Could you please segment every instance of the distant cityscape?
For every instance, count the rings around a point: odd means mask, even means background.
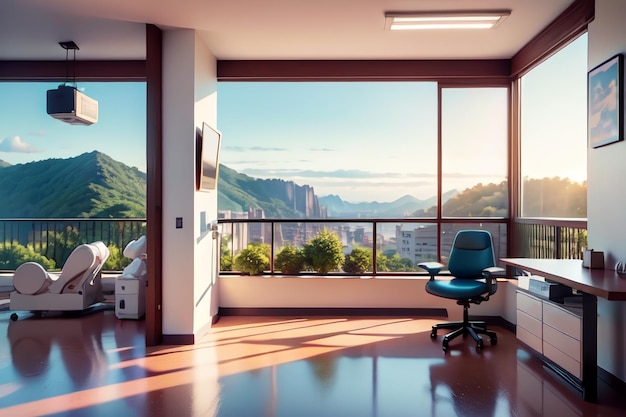
[[[220,211],[217,218],[234,220],[223,233],[229,237],[229,247],[236,254],[253,242],[269,244],[274,243],[274,249],[277,250],[286,245],[301,247],[325,227],[338,235],[344,247],[344,254],[348,254],[356,246],[373,249],[375,243],[377,251],[389,256],[397,253],[401,258],[410,260],[413,265],[427,261],[436,261],[438,257],[438,224],[420,221],[378,222],[365,219],[349,219],[324,222],[324,217],[318,220],[288,219],[257,221],[266,219],[264,209],[258,208],[251,208],[246,212]],[[501,223],[487,223],[480,225],[448,224],[442,225],[441,236],[441,254],[449,253],[455,233],[461,229],[479,227],[490,231],[493,237],[497,255],[506,253],[507,229],[505,221]],[[252,222],[240,222],[236,220],[255,220]]]

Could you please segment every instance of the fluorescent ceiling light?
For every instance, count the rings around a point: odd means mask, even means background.
[[[511,14],[510,10],[501,10],[497,11],[450,12],[389,12],[385,13],[385,29],[390,30],[423,30],[446,29],[490,29],[495,27]]]

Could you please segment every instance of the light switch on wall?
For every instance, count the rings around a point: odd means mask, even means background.
[[[176,228],[178,229],[183,228],[183,218],[181,217],[177,217],[176,220]]]

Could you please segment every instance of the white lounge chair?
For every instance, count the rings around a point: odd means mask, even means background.
[[[104,299],[102,290],[101,271],[103,265],[109,257],[109,250],[103,242],[95,242],[88,244],[83,244],[74,249],[66,261],[60,274],[49,273],[39,264],[32,262],[28,262],[21,265],[16,269],[13,281],[15,291],[10,294],[10,309],[15,310],[40,312],[45,311],[74,311],[83,310]],[[17,313],[11,315],[11,320],[17,320]]]

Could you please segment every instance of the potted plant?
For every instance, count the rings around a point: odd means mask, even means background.
[[[303,246],[303,251],[306,265],[315,271],[320,274],[325,274],[331,271],[338,270],[342,266],[344,261],[343,248],[340,240],[336,233],[324,228],[310,241]]]
[[[270,249],[269,245],[260,243],[251,243],[234,258],[233,263],[234,269],[241,271],[250,275],[258,275],[269,268]]]
[[[343,266],[344,272],[355,274],[360,274],[366,271],[371,270],[372,266],[372,255],[371,251],[366,248],[355,246],[352,250],[350,254],[346,256]]]
[[[282,272],[284,274],[295,274],[300,272],[304,267],[305,258],[304,257],[303,250],[294,246],[286,245],[277,253],[274,264],[275,269]]]

